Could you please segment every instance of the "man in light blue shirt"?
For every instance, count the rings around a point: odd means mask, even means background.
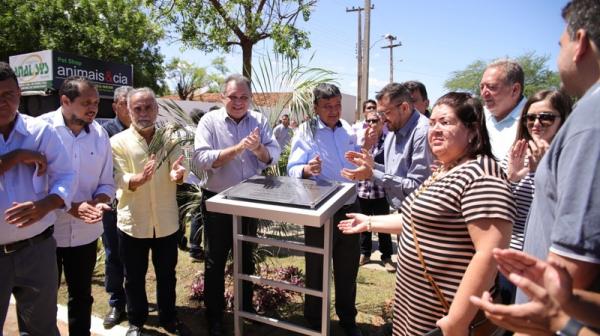
[[[429,119],[413,108],[411,93],[405,85],[397,83],[389,83],[377,95],[377,110],[385,116],[387,127],[389,131],[384,143],[384,164],[374,163],[373,169],[364,164],[355,169],[349,170],[344,170],[343,175],[354,180],[372,179],[376,184],[384,187],[386,196],[391,207],[395,209],[400,209],[403,200],[428,178],[431,171],[432,156],[428,145],[427,136]],[[357,158],[364,161],[366,157],[363,153],[352,152],[347,154],[350,160]]]
[[[251,85],[248,79],[240,75],[231,75],[225,80],[222,92],[223,108],[209,112],[201,118],[196,131],[194,161],[196,167],[207,171],[207,181],[202,190],[202,217],[204,221],[205,243],[205,295],[206,315],[209,326],[209,335],[223,335],[223,314],[225,306],[224,295],[224,274],[227,257],[232,247],[232,216],[208,211],[205,206],[205,200],[246,179],[259,173],[269,165],[277,162],[280,154],[280,148],[273,134],[266,117],[260,113],[249,109],[252,99]],[[252,260],[253,244],[245,242],[242,245],[242,271],[245,275],[254,273],[254,264]],[[244,281],[241,310],[252,310],[252,285]],[[257,223],[255,219],[242,217],[242,232],[246,235],[256,235]]]
[[[60,335],[56,325],[57,272],[56,261],[56,243],[52,235],[56,216],[52,210],[64,207],[66,211],[70,208],[75,178],[68,155],[55,131],[45,122],[20,114],[17,110],[21,94],[15,74],[7,63],[0,62],[0,166],[0,264],[0,325],[4,324],[11,294],[15,296],[18,307],[17,312],[21,334],[33,335]]]
[[[290,120],[288,114],[283,114],[280,119],[280,124],[276,126],[273,130],[276,139],[282,151],[290,142],[294,131],[290,127]]]
[[[517,62],[506,59],[502,59],[493,62],[488,65],[482,77],[480,84],[481,97],[485,106],[486,124],[494,156],[500,161],[505,158],[515,140],[517,128],[518,128],[521,113],[526,100],[523,95],[524,83],[524,74],[522,68]]]
[[[56,250],[59,276],[64,272],[65,278],[68,288],[68,297],[69,335],[90,335],[92,306],[91,283],[96,261],[97,241],[103,231],[102,219],[103,211],[110,210],[109,205],[115,194],[115,185],[113,177],[113,166],[111,146],[107,132],[94,120],[98,111],[99,95],[94,84],[82,77],[68,77],[63,83],[59,91],[61,106],[58,110],[44,114],[39,118],[49,123],[55,130],[65,148],[70,155],[70,161],[76,174],[77,186],[74,191],[73,202],[68,212],[60,210],[56,211],[57,217],[55,224],[54,236],[57,242]]]
[[[337,86],[330,84],[322,84],[313,89],[315,117],[302,124],[293,139],[287,168],[289,176],[293,177],[332,181],[351,182],[340,174],[344,168],[351,168],[351,164],[344,157],[346,152],[359,150],[356,140],[356,136],[351,126],[346,121],[341,119],[341,94]],[[350,336],[361,335],[361,330],[357,327],[355,319],[357,312],[355,305],[356,297],[356,279],[358,271],[360,251],[359,235],[344,235],[337,227],[337,223],[346,217],[346,213],[358,212],[358,205],[355,194],[347,204],[335,213],[332,225],[332,251],[335,291],[335,309],[345,333]],[[322,256],[306,252],[306,287],[322,291]],[[321,329],[321,298],[305,295],[304,315],[313,329]],[[324,228],[304,226],[305,244],[322,248],[324,240]]]

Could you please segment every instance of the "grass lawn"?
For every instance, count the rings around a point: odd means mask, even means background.
[[[385,325],[392,318],[389,309],[389,303],[393,297],[395,275],[379,270],[361,267],[358,276],[358,295],[356,304],[358,312],[357,322],[365,335],[390,335]],[[189,326],[195,335],[207,335],[207,327],[204,317],[204,308],[202,302],[190,299],[191,283],[198,272],[204,269],[204,263],[192,262],[186,251],[179,251],[179,256],[177,268],[177,306],[179,318]],[[108,311],[108,297],[103,287],[104,275],[104,266],[101,259],[97,264],[92,283],[92,291],[94,299],[93,310],[94,315],[101,317]],[[244,335],[276,336],[293,334],[288,331],[261,324],[246,324],[244,328]],[[292,256],[279,253],[280,257],[269,256],[265,261],[269,266],[296,266],[304,270],[304,256]],[[302,296],[297,296],[293,303],[284,309],[282,315],[285,320],[301,324],[305,323],[302,317]],[[170,335],[159,327],[157,313],[152,311],[146,325],[148,335]],[[147,294],[151,306],[155,306],[156,301],[154,272],[150,261],[149,271],[147,275]],[[64,281],[59,290],[59,303],[65,305],[67,301],[66,285]],[[226,313],[225,326],[230,333],[233,329],[233,313]],[[333,322],[330,329],[332,335],[344,335],[337,323]],[[331,317],[333,321],[337,320],[333,306],[335,298],[332,293]],[[127,321],[121,324],[127,327]]]

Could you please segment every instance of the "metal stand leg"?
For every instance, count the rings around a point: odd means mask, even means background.
[[[324,225],[324,239],[323,268],[322,291],[323,295],[322,300],[322,312],[321,335],[329,335],[330,321],[330,315],[329,311],[330,303],[330,290],[331,268],[331,264],[332,256],[328,254],[331,250],[332,238],[332,230],[333,216]]]
[[[242,287],[243,280],[239,278],[242,273],[242,240],[238,239],[238,235],[242,233],[242,220],[241,216],[233,216],[233,242],[234,266],[233,270],[234,286],[234,332],[235,336],[239,336],[243,335],[243,324],[240,317],[240,307],[241,305],[243,292]]]

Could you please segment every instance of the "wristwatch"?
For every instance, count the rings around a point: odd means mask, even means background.
[[[584,325],[580,322],[572,318],[570,318],[565,326],[561,330],[556,332],[555,335],[558,336],[577,336]]]

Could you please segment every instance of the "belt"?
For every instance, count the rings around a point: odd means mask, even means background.
[[[0,245],[0,256],[4,256],[18,251],[24,248],[38,243],[43,241],[51,236],[52,236],[54,229],[52,225],[45,230],[41,233],[33,237],[4,245]]]

